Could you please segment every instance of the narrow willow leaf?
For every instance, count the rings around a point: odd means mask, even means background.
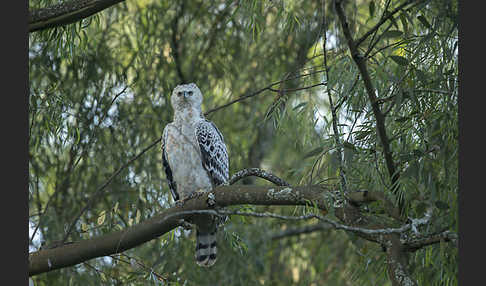
[[[102,225],[104,223],[106,215],[105,211],[102,211],[99,216],[97,221],[98,225]]]
[[[82,222],[81,227],[82,231],[86,232],[87,230],[88,232],[88,228],[87,224],[83,223]]]
[[[439,200],[435,202],[435,206],[439,209],[441,210],[445,210],[449,208],[449,205],[446,203],[442,201]]]
[[[430,29],[431,27],[430,23],[427,20],[423,15],[421,15],[416,18],[426,27]]]
[[[396,38],[402,36],[403,32],[399,30],[391,30],[384,32],[383,35],[384,38]]]
[[[295,110],[301,107],[302,107],[306,106],[308,102],[302,102],[300,103],[296,106],[292,109]]]
[[[303,156],[303,158],[307,158],[320,154],[323,150],[324,149],[321,145],[321,147],[318,147],[310,151]]]
[[[137,209],[135,221],[136,225],[137,224],[140,222],[141,214],[140,210]]]
[[[398,123],[404,122],[410,119],[408,118],[410,117],[406,117],[407,116],[403,117],[400,117],[396,119],[395,118],[395,122],[400,122]]]
[[[374,1],[371,1],[369,4],[369,10],[370,18],[372,18],[374,16],[375,12],[375,5]]]
[[[408,23],[406,15],[403,13],[401,13],[399,17],[402,24],[403,28],[405,32],[405,34],[408,34]]]
[[[391,55],[390,58],[399,65],[404,66],[408,65],[408,63],[409,63],[407,59],[403,57],[394,55]]]

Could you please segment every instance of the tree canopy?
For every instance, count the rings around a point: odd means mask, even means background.
[[[425,0],[306,1],[270,0],[229,1],[225,0],[195,1],[29,0],[29,273],[35,285],[441,285],[458,285],[458,60],[457,1]],[[196,198],[180,209],[173,204],[161,161],[160,140],[164,126],[173,120],[169,97],[176,84],[195,82],[204,94],[203,112],[222,132],[229,151],[231,184],[214,190],[220,208],[214,209],[206,204],[206,197]],[[179,224],[179,219],[200,212],[226,214],[230,218],[218,232],[218,261],[210,269],[198,267],[194,260],[194,233]]]

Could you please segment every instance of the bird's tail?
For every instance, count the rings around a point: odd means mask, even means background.
[[[216,262],[217,256],[216,234],[217,230],[216,225],[211,231],[207,232],[197,229],[196,234],[196,247],[195,256],[196,262],[199,266],[208,267],[212,266]]]

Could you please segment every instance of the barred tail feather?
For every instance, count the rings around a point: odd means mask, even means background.
[[[212,266],[216,261],[217,257],[216,234],[216,228],[212,233],[205,233],[199,230],[196,231],[196,247],[195,256],[196,262],[199,266],[208,267]]]

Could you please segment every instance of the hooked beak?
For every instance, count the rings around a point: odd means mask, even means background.
[[[187,99],[189,96],[188,92],[186,91],[184,91],[183,94],[184,99]]]

